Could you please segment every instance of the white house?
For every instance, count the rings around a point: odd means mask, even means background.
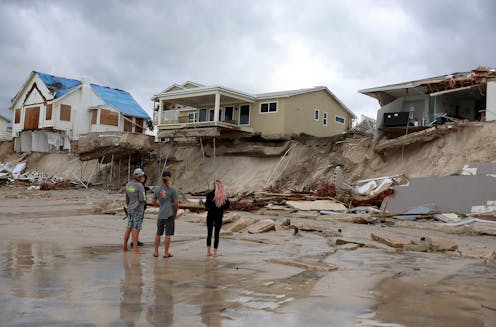
[[[64,78],[33,71],[11,102],[10,109],[12,113],[12,135],[15,141],[15,150],[19,152],[49,152],[61,150],[70,150],[72,142],[77,141],[81,135],[96,132],[120,132],[143,133],[147,127],[150,117],[127,91],[89,83],[86,79],[79,80]]]
[[[10,124],[10,120],[2,115],[0,115],[0,142],[3,141],[11,140],[12,138],[12,134]]]

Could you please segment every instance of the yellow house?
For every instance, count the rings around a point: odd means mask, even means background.
[[[266,139],[284,139],[304,134],[319,137],[326,137],[342,133],[350,128],[355,115],[325,86],[294,90],[256,94],[251,94],[221,86],[206,86],[189,81],[182,84],[174,84],[151,98],[155,103],[154,122],[158,129],[157,138],[170,138],[184,136],[226,137],[258,135]]]

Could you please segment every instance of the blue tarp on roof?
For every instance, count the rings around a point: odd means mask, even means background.
[[[79,80],[69,79],[42,73],[40,72],[36,72],[46,85],[52,93],[55,93],[55,98],[59,98],[68,92],[72,89],[80,85],[81,83]]]
[[[112,105],[118,109],[125,115],[142,118],[150,120],[150,117],[128,92],[118,89],[111,88],[93,84],[90,85],[100,98],[108,105]]]

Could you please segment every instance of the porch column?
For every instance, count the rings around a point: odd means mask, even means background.
[[[101,109],[99,108],[97,109],[97,113],[96,124],[99,125],[100,125],[100,117]]]
[[[219,121],[220,103],[220,94],[218,91],[215,95],[215,99],[214,116],[214,122],[218,122]]]
[[[161,101],[159,101],[158,117],[157,121],[157,125],[160,125],[161,123],[162,114],[163,106],[163,102]]]

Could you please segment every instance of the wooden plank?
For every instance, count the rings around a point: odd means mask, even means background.
[[[47,104],[46,107],[45,120],[52,120],[52,113],[53,105],[51,104]]]
[[[124,132],[132,132],[132,123],[129,120],[131,120],[132,120],[132,117],[128,116],[123,116],[126,118],[128,118],[124,120]],[[128,121],[127,119],[128,119],[129,119]]]
[[[15,109],[15,122],[13,123],[18,124],[20,123],[21,113],[21,109],[17,108],[19,109]]]
[[[91,124],[95,124],[97,123],[97,119],[98,111],[97,109],[93,110],[91,112]]]
[[[38,129],[39,125],[38,126],[39,120],[40,107],[34,107],[32,108],[28,108],[25,110],[24,129],[25,130],[27,130]]]
[[[71,106],[69,105],[61,104],[60,109],[60,120],[63,121],[70,121],[71,119]]]
[[[135,133],[143,133],[143,119],[139,118],[135,118]]]
[[[119,112],[115,112],[110,110],[104,109],[100,109],[100,124],[112,126],[118,126],[119,120]]]

